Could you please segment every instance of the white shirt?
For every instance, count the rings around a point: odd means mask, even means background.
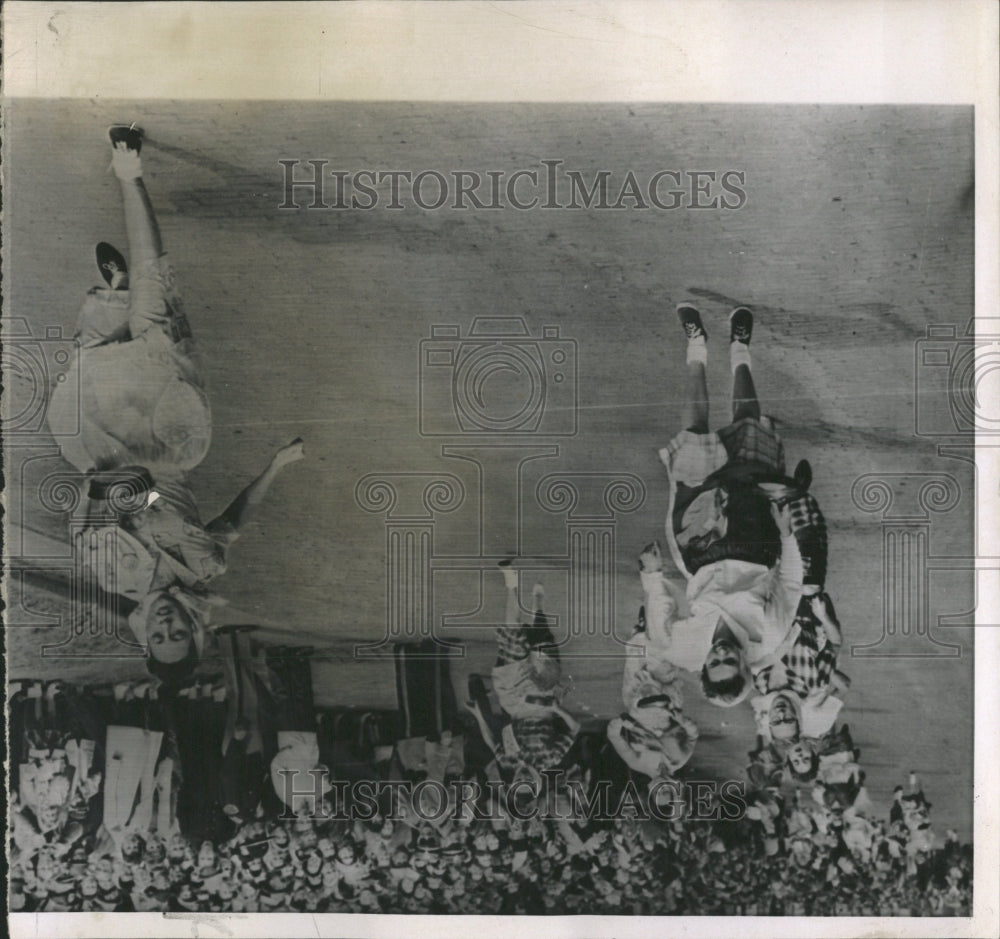
[[[673,619],[678,605],[667,591],[662,572],[641,572],[641,577],[646,597],[647,625],[651,641],[668,661],[688,671],[700,671],[713,643],[715,632],[720,620],[733,632],[751,669],[778,649],[793,626],[802,588],[803,564],[794,535],[782,536],[782,555],[774,569],[744,561],[728,559],[704,566],[688,582],[686,593],[692,615],[683,619]]]

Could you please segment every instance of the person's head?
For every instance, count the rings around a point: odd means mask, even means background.
[[[819,756],[812,749],[802,741],[797,741],[787,750],[786,759],[789,771],[793,778],[801,782],[809,782],[815,779],[818,771],[819,763]]]
[[[324,836],[318,839],[316,847],[321,856],[326,859],[330,859],[336,856],[336,848],[330,837]]]
[[[166,846],[162,839],[155,833],[150,833],[147,840],[144,857],[147,864],[156,865],[164,861],[166,857]]]
[[[749,694],[751,687],[748,670],[742,650],[734,640],[725,637],[713,643],[705,660],[701,672],[701,682],[704,695],[712,704],[724,707],[733,706],[743,700]]]
[[[50,831],[59,826],[59,820],[60,810],[59,806],[45,806],[39,810],[38,815],[39,826],[44,831]]]
[[[290,842],[290,837],[288,831],[281,825],[276,823],[269,829],[269,835],[272,845],[281,848],[287,848]]]
[[[782,693],[775,696],[768,711],[768,725],[772,738],[777,741],[788,743],[794,743],[799,740],[800,728],[798,709],[789,695]]]
[[[353,843],[346,841],[338,845],[336,858],[339,863],[346,866],[353,865],[356,861],[356,851]]]
[[[160,591],[143,603],[148,655],[151,660],[162,665],[176,665],[189,657],[193,651],[197,657],[194,639],[194,624],[191,614],[174,596],[167,592]]]
[[[187,839],[181,833],[176,833],[171,837],[168,848],[168,856],[171,861],[179,862],[184,858],[188,845]]]
[[[141,836],[133,832],[126,835],[122,842],[121,849],[122,857],[126,862],[134,864],[139,862],[142,858],[145,847],[145,841]]]
[[[80,892],[82,896],[89,899],[95,897],[98,891],[98,884],[96,878],[91,874],[85,874],[80,882]]]
[[[218,856],[214,846],[211,841],[205,840],[200,847],[197,861],[199,868],[205,868],[212,869],[216,864]]]

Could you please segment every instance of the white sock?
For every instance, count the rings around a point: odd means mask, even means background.
[[[132,150],[113,148],[111,165],[114,172],[117,177],[124,180],[141,178],[142,172],[141,157],[136,151]]]
[[[731,369],[734,374],[739,365],[746,365],[749,369],[751,366],[751,359],[748,345],[741,342],[730,342],[730,359]]]
[[[518,572],[514,569],[510,567],[505,567],[501,569],[505,582],[505,586],[509,589],[516,589],[518,586]]]
[[[705,336],[699,336],[688,340],[686,356],[686,364],[699,363],[707,366],[707,346]]]

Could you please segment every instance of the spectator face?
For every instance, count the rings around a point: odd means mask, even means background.
[[[317,839],[316,848],[320,855],[324,858],[329,859],[335,857],[336,853],[336,849],[330,838],[324,836]]]
[[[50,831],[59,825],[59,806],[47,806],[40,810],[38,817],[40,826],[43,830]]]
[[[145,854],[145,859],[147,863],[157,864],[164,860],[166,855],[166,848],[162,840],[152,834],[146,845]]]
[[[343,844],[338,848],[337,855],[337,860],[344,865],[350,865],[354,863],[356,858],[353,846],[349,844]]]
[[[810,772],[812,765],[812,751],[803,743],[799,742],[792,746],[787,753],[787,758],[790,765],[793,770],[798,773],[803,774]]]
[[[199,867],[204,868],[211,868],[216,864],[217,856],[214,847],[210,841],[204,841],[200,849],[197,862]]]
[[[709,680],[715,683],[728,680],[733,678],[740,672],[740,657],[737,649],[729,640],[714,643],[705,661],[705,666]]]
[[[298,839],[299,847],[303,849],[310,849],[316,847],[318,843],[318,838],[314,829],[310,827],[308,830],[301,833]]]
[[[799,725],[796,710],[786,695],[778,695],[773,699],[768,716],[769,727],[773,737],[778,740],[789,741],[797,741],[799,734]]]
[[[151,604],[147,617],[147,639],[150,655],[156,660],[164,664],[173,664],[185,658],[189,651],[193,637],[193,630],[191,621],[183,607],[170,596],[165,594]]]

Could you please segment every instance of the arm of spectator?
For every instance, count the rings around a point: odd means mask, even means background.
[[[781,555],[777,568],[777,581],[773,598],[776,603],[778,625],[786,632],[794,621],[802,591],[804,569],[800,550],[791,529],[790,510],[787,505],[779,509],[776,505],[772,505],[772,513],[781,537]]]
[[[810,601],[812,611],[822,625],[828,641],[832,645],[838,648],[842,645],[842,631],[834,610],[832,602],[826,592],[821,592],[813,597]]]
[[[677,605],[667,589],[661,570],[642,570],[640,574],[645,600],[647,631],[651,645],[662,647],[669,646],[671,638],[671,627],[676,611]]]
[[[567,711],[561,705],[557,703],[552,706],[553,713],[559,716],[567,726],[570,732],[571,736],[575,738],[579,734],[581,727],[580,723]]]
[[[569,856],[574,856],[583,852],[585,848],[584,842],[569,823],[568,819],[561,819],[557,821],[557,829],[566,845]]]
[[[477,703],[473,702],[467,702],[466,707],[474,717],[481,734],[484,741],[495,753],[498,748],[498,742],[495,738],[488,724]]]
[[[616,718],[609,721],[606,732],[608,738],[616,752],[629,768],[641,772],[641,766],[636,752],[623,736],[624,722],[621,718]]]

